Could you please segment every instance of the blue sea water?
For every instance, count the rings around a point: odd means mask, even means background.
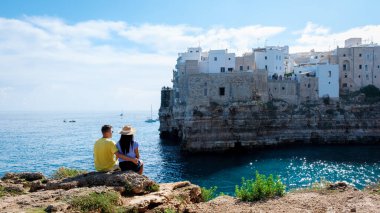
[[[235,185],[240,183],[241,177],[252,178],[256,170],[264,174],[279,174],[289,189],[297,187],[305,187],[322,178],[333,181],[342,180],[361,188],[380,179],[380,146],[373,145],[359,146],[350,145],[346,146],[304,146],[284,148],[275,148],[259,150],[248,153],[187,155],[180,152],[179,147],[175,142],[160,140],[158,131],[159,123],[145,123],[144,121],[150,112],[135,112],[127,113],[122,117],[116,112],[79,112],[75,113],[51,112],[0,112],[0,177],[7,172],[40,171],[47,175],[51,175],[56,169],[63,166],[87,170],[93,170],[93,144],[101,136],[100,129],[103,124],[111,124],[116,129],[113,140],[117,141],[119,136],[116,132],[125,124],[131,124],[137,128],[136,139],[140,145],[140,153],[145,165],[145,174],[158,182],[167,182],[187,180],[204,187],[217,186],[219,190],[233,195]],[[75,123],[64,123],[64,120],[76,120]]]

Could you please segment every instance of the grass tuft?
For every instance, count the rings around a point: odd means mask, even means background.
[[[155,192],[159,191],[160,187],[158,184],[153,184],[146,187],[147,192],[148,191],[151,192]]]
[[[64,167],[60,167],[52,176],[53,178],[58,179],[62,179],[66,178],[73,177],[86,173],[86,171],[82,170],[68,168]]]
[[[119,197],[118,193],[114,192],[105,192],[99,193],[93,192],[89,194],[72,198],[70,202],[69,202],[72,206],[75,209],[79,210],[83,212],[90,212],[94,211],[107,213],[116,212],[120,212],[122,208],[118,206],[119,198]]]
[[[248,179],[242,178],[242,184],[240,187],[238,186],[235,187],[235,192],[236,196],[243,201],[251,201],[249,202],[267,199],[269,198],[280,197],[285,195],[285,185],[281,181],[279,177],[273,178],[273,175],[269,175],[269,178],[264,175],[260,174],[256,171],[255,179]]]
[[[216,193],[217,188],[218,187],[214,186],[208,189],[204,187],[201,187],[201,193],[202,201],[205,202],[209,201],[213,199],[217,196]]]

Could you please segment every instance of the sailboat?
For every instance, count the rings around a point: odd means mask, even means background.
[[[153,123],[157,121],[157,119],[153,119],[152,112],[152,105],[151,108],[151,114],[150,119],[148,116],[147,120],[144,121],[147,123]]]

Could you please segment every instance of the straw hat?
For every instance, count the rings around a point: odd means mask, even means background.
[[[136,131],[137,130],[130,125],[125,125],[120,131],[119,133],[122,135],[133,135]]]

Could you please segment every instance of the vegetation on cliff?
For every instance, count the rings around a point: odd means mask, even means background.
[[[255,179],[248,179],[242,178],[242,186],[236,186],[235,191],[237,197],[243,201],[255,201],[267,199],[269,198],[280,197],[285,195],[285,186],[282,182],[279,177],[274,178],[272,174],[267,177],[263,174],[259,174],[259,172],[256,172]]]

